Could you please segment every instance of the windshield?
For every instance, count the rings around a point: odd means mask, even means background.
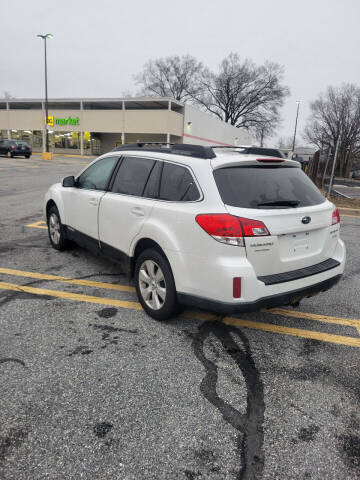
[[[214,177],[220,194],[224,204],[236,207],[264,209],[304,207],[323,203],[325,200],[321,193],[313,183],[301,169],[296,167],[272,166],[247,166],[245,167],[238,166],[232,167],[221,168],[214,171]]]

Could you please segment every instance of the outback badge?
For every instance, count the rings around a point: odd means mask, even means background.
[[[301,221],[304,224],[309,224],[311,221],[311,217],[307,216],[306,216],[302,218]]]

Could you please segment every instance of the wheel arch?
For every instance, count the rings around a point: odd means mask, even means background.
[[[48,219],[48,215],[51,208],[54,206],[58,209],[58,208],[54,200],[53,199],[49,199],[46,204],[46,220]]]
[[[169,263],[170,264],[169,260],[166,254],[161,246],[155,241],[150,238],[141,238],[136,244],[134,249],[134,253],[132,257],[131,256],[130,269],[130,276],[133,277],[134,275],[136,261],[140,254],[144,251],[151,248],[156,250],[164,256]]]

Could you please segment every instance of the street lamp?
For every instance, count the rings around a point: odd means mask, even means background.
[[[295,146],[296,135],[297,129],[298,118],[299,110],[300,101],[297,101],[297,108],[296,119],[295,123],[294,134],[292,148],[292,152],[294,152]]]
[[[51,38],[52,40],[53,36],[50,32],[46,34],[38,34],[37,37],[41,37],[44,41],[45,63],[45,117],[46,139],[46,152],[49,152],[49,147],[48,126],[48,102],[47,81],[47,59],[46,40]]]

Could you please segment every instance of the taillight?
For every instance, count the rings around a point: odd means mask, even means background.
[[[239,218],[239,220],[242,226],[244,234],[245,237],[258,236],[265,236],[269,235],[269,232],[263,222],[255,220],[244,218]]]
[[[263,222],[259,221],[235,216],[228,214],[200,214],[196,216],[196,222],[211,236],[216,240],[222,243],[239,246],[244,246],[244,237],[265,236],[270,234]]]
[[[339,212],[337,208],[335,208],[332,214],[332,225],[339,223],[340,223],[340,217]]]

